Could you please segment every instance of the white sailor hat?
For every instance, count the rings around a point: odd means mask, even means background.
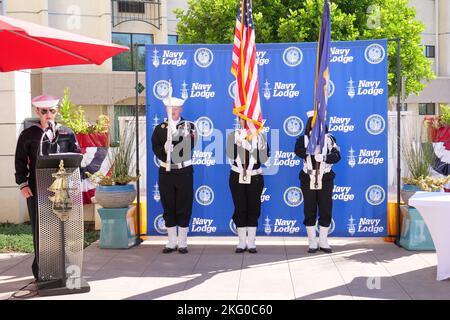
[[[33,98],[31,102],[36,108],[46,109],[55,108],[57,107],[59,102],[59,98],[55,96],[49,95],[43,94],[45,95],[40,95]]]
[[[315,116],[314,115],[314,110],[310,110],[306,113],[308,118]]]
[[[185,101],[185,100],[174,97],[168,98],[170,97],[167,97],[163,99],[163,101],[164,105],[168,107],[182,107]]]

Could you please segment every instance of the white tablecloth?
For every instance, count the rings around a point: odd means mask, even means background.
[[[444,280],[450,277],[450,193],[436,192],[416,192],[409,200],[409,205],[415,207],[421,214],[429,230],[436,249],[438,263],[437,266],[437,280]]]

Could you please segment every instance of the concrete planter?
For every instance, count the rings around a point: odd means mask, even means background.
[[[404,184],[401,189],[400,194],[401,192],[401,197],[403,201],[407,206],[408,204],[409,198],[414,195],[417,191],[420,191],[420,188],[417,186],[416,185]]]
[[[129,184],[125,185],[103,186],[98,186],[96,189],[95,199],[102,207],[107,208],[127,208],[135,200],[136,196],[136,191],[134,185]]]

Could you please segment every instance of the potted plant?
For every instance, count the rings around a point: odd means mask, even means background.
[[[120,137],[119,145],[110,148],[108,158],[112,166],[108,175],[101,173],[90,174],[86,173],[90,181],[97,185],[95,196],[96,201],[105,208],[124,208],[129,206],[134,200],[136,196],[135,186],[129,183],[137,180],[139,176],[133,176],[134,167],[132,163],[134,156],[134,126],[131,123],[123,128]]]
[[[97,121],[93,123],[87,120],[85,116],[85,112],[82,106],[77,106],[70,102],[70,91],[67,87],[64,91],[64,95],[59,106],[59,121],[64,125],[72,129],[76,135],[79,144],[81,148],[92,147],[109,147],[110,140],[109,139],[109,117],[105,115],[99,115]]]
[[[427,129],[428,134],[428,138],[430,142],[446,142],[450,141],[450,106],[441,104],[440,107],[441,115],[429,116],[424,118],[424,124]]]
[[[92,203],[91,199],[95,194],[95,186],[86,179],[85,172],[95,173],[99,170],[107,170],[110,168],[102,163],[106,160],[105,156],[108,152],[110,144],[109,127],[109,118],[105,115],[100,115],[95,123],[90,122],[86,119],[84,110],[82,106],[77,106],[70,101],[70,90],[65,88],[63,96],[59,105],[59,117],[58,122],[68,127],[74,131],[79,145],[84,158],[81,169],[82,177],[82,188],[83,204],[87,205]],[[94,154],[94,160],[92,157]]]
[[[403,185],[401,189],[401,194],[403,201],[407,204],[410,197],[417,191],[421,190],[420,188],[424,183],[424,178],[429,176],[429,170],[435,158],[432,143],[413,140],[408,143],[405,143],[402,147],[402,154],[409,171],[409,177],[403,177]]]

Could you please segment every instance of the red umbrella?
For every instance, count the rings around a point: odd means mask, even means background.
[[[0,15],[0,71],[4,72],[23,69],[28,69],[68,65],[91,64],[102,64],[105,60],[122,52],[130,50],[128,47],[121,46],[87,37],[32,23],[9,17]]]

